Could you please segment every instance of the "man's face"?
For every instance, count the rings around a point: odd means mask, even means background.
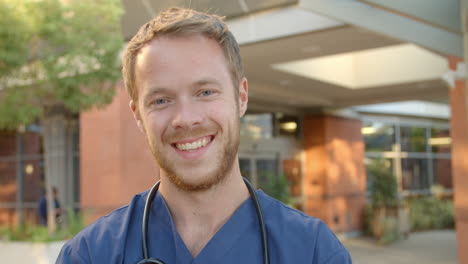
[[[169,178],[176,186],[187,191],[198,191],[207,189],[216,184],[232,172],[233,165],[236,160],[239,142],[239,118],[245,113],[247,102],[247,82],[244,78],[235,89],[239,89],[239,98],[235,97],[233,84],[222,49],[217,42],[198,34],[184,36],[161,36],[154,39],[141,50],[137,58],[135,74],[139,97],[137,103],[130,103],[139,127],[145,134],[152,152],[162,170],[161,176]]]

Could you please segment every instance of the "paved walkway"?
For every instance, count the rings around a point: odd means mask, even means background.
[[[390,246],[379,246],[373,240],[365,238],[350,239],[343,242],[352,255],[354,264],[439,264],[457,264],[456,236],[454,231],[432,231],[430,232],[412,233],[407,240],[400,241]],[[57,242],[46,244],[41,244],[0,241],[0,263],[20,263],[43,264],[50,264],[55,263],[55,260],[64,242]]]
[[[352,239],[344,241],[343,243],[350,253],[353,260],[353,264],[440,264],[457,264],[456,232],[452,231],[431,231],[427,232],[411,233],[407,240],[403,240],[389,246],[379,246],[376,242],[371,239],[363,238]]]
[[[0,241],[0,263],[10,264],[17,263],[40,264],[51,264],[55,263],[55,261],[65,241],[61,241],[49,243],[16,242],[12,242]]]

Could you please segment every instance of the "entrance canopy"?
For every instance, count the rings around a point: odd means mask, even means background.
[[[182,6],[226,16],[227,22],[240,44],[249,83],[251,108],[263,109],[271,111],[300,111],[321,108],[337,108],[358,105],[407,100],[445,100],[448,95],[446,81],[442,78],[448,71],[447,56],[463,57],[463,39],[460,26],[459,1],[452,0],[386,1],[374,0],[370,1],[290,0],[267,0],[263,1],[245,0],[205,0],[201,1],[189,0],[138,0],[123,0],[125,11],[122,21],[123,33],[126,39],[130,39],[142,24],[168,7]]]

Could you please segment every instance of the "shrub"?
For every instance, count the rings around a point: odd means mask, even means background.
[[[260,187],[269,195],[278,200],[290,206],[293,206],[294,202],[290,194],[290,184],[286,176],[282,175],[277,175],[267,172],[261,173],[261,178],[265,178],[268,179],[266,184],[264,184]]]
[[[372,203],[372,207],[376,208],[383,207],[396,207],[398,204],[398,184],[396,178],[392,173],[385,165],[385,161],[380,159],[372,161],[368,166],[369,177],[370,181],[370,194]]]
[[[66,224],[57,229],[54,233],[50,234],[47,227],[34,225],[21,225],[14,229],[4,230],[0,231],[0,238],[2,237],[7,240],[14,241],[48,242],[70,239],[80,231],[85,226],[82,214],[78,213],[71,209],[70,208],[67,212]]]
[[[413,231],[414,230],[443,229],[444,228],[454,228],[454,209],[453,202],[450,200],[441,199],[434,197],[418,197],[416,198],[410,199],[410,220]]]
[[[400,234],[399,230],[398,215],[398,186],[396,178],[385,164],[385,160],[377,159],[369,163],[367,169],[370,182],[370,195],[371,203],[366,208],[366,220],[367,232],[371,233],[382,244],[388,244],[399,239]]]

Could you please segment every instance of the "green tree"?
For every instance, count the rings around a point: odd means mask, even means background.
[[[0,0],[0,129],[14,129],[32,122],[40,121],[43,129],[45,172],[45,180],[48,196],[49,219],[54,219],[51,186],[66,175],[65,143],[66,139],[66,124],[72,115],[95,106],[100,106],[110,103],[114,94],[114,83],[120,77],[119,66],[119,53],[123,46],[120,25],[120,16],[122,12],[119,0]],[[50,221],[49,230],[53,231],[55,227],[54,221]]]

